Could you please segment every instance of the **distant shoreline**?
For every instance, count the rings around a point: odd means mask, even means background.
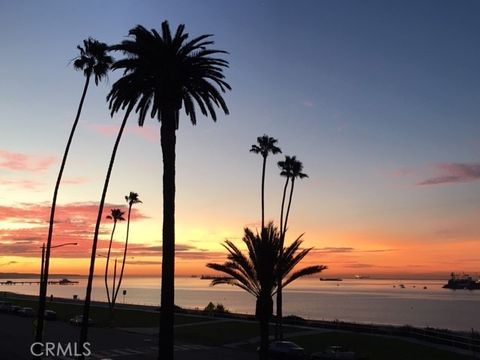
[[[368,275],[368,277],[362,278],[355,278],[355,275],[329,275],[328,278],[340,278],[344,280],[356,280],[360,281],[365,280],[420,280],[443,280],[447,281],[450,277],[450,273],[440,273],[436,274],[421,274],[417,275],[413,274],[395,275]],[[0,272],[0,279],[38,279],[41,274],[31,273],[19,273],[13,272],[9,273],[5,272],[4,273]],[[49,278],[59,279],[68,278],[87,278],[88,275],[76,274],[49,274]],[[127,275],[128,278],[160,278],[160,275]],[[184,278],[201,279],[201,275],[180,275],[175,278]],[[103,275],[96,275],[93,277],[103,277]],[[206,274],[206,276],[212,276],[212,274]],[[309,279],[314,277],[305,277]],[[476,274],[474,271],[472,274]]]

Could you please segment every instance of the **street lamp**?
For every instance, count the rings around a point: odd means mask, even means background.
[[[42,252],[41,266],[40,279],[40,287],[43,282],[44,269],[45,253],[45,243],[43,243],[42,248],[41,246]],[[60,245],[51,246],[51,249],[71,245],[78,245],[78,243],[76,242],[67,242],[69,243],[58,244]]]
[[[41,266],[40,279],[40,289],[38,309],[37,315],[37,319],[35,339],[36,343],[41,343],[43,339],[43,335],[44,315],[43,311],[41,309],[45,309],[46,297],[46,290],[45,292],[45,296],[42,296],[42,289],[46,289],[47,285],[44,278],[45,272],[45,244],[44,242],[41,248],[42,250]],[[70,245],[79,245],[75,242],[69,242],[49,247],[50,249],[57,248]]]

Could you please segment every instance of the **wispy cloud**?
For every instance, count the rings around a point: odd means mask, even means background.
[[[36,181],[37,180],[23,179],[10,179],[0,178],[0,185],[11,187],[28,190],[36,190],[41,189],[44,185],[44,183]]]
[[[219,259],[223,261],[225,258],[225,253],[218,251],[212,251],[185,244],[175,244],[175,257],[179,259],[188,260],[200,260],[211,261]],[[162,246],[158,245],[158,246],[136,244],[129,248],[129,254],[135,256],[160,256],[162,252]]]
[[[0,247],[3,255],[31,256],[38,256],[41,244],[46,241],[48,229],[48,222],[50,207],[50,203],[24,203],[13,206],[0,206],[0,221],[7,223],[0,230]],[[90,251],[91,243],[98,207],[96,202],[75,203],[58,205],[54,231],[54,241],[63,243],[70,242],[78,242],[77,247],[63,247],[55,250],[56,256],[67,257],[86,257]],[[111,228],[109,222],[105,220],[100,231],[101,239],[98,246],[100,250],[108,247],[108,241],[104,236],[110,233]],[[148,218],[138,209],[132,209],[132,221]],[[111,204],[105,204],[105,217],[110,208],[125,207],[125,205]],[[122,245],[114,244],[118,247]]]
[[[302,102],[302,105],[306,107],[310,108],[314,107],[314,103],[313,102],[309,100],[306,100]]]
[[[136,126],[126,126],[125,131],[126,134],[132,134],[136,136],[146,140],[150,142],[159,142],[159,128],[156,126],[150,125],[146,125],[142,127]],[[119,129],[119,125],[111,124],[97,124],[93,123],[91,124],[86,124],[87,128],[97,133],[107,137],[113,136],[117,134]]]
[[[62,180],[62,184],[67,185],[73,185],[84,184],[90,181],[90,179],[86,177],[73,177],[69,178],[66,178]]]
[[[323,247],[325,248],[316,249],[315,248],[316,252],[325,253],[346,253],[354,251],[354,248],[350,247]]]
[[[345,266],[349,268],[355,268],[359,269],[375,267],[373,266],[375,265],[363,263],[351,263],[353,264],[345,265]]]
[[[423,186],[444,184],[453,183],[461,183],[475,181],[480,180],[480,163],[473,163],[469,164],[463,163],[441,163],[434,166],[435,175],[427,178],[417,183],[417,185]]]
[[[353,253],[353,252],[357,253],[361,252],[364,253],[368,253],[387,252],[394,251],[394,249],[358,249],[351,247],[325,247],[323,248],[314,249],[311,251],[318,253],[340,254],[343,253]]]
[[[18,263],[17,261],[10,261],[6,263],[0,263],[0,266],[5,266],[14,265]]]
[[[0,150],[0,169],[4,169],[17,172],[24,171],[33,172],[44,171],[48,169],[51,165],[55,163],[56,158],[52,156],[44,156],[27,154],[23,153],[13,152],[6,150]]]

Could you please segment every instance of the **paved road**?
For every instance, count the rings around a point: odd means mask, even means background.
[[[90,360],[110,359],[127,360],[152,360],[157,358],[157,336],[145,334],[137,334],[116,329],[92,327],[89,332],[89,338],[92,353]],[[33,319],[20,317],[13,315],[0,313],[0,360],[16,360],[31,359],[30,348],[33,341]],[[194,359],[199,360],[221,360],[225,359],[238,360],[253,360],[257,358],[256,354],[248,353],[238,350],[216,347],[211,347],[193,344],[176,343],[175,348],[175,359],[180,360]],[[79,328],[60,321],[46,322],[45,335],[46,341],[61,343],[64,347],[67,343],[79,341]],[[70,357],[57,356],[47,358],[66,360]]]

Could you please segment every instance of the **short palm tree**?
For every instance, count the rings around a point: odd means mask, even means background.
[[[107,216],[107,219],[113,220],[113,226],[110,239],[106,260],[106,264],[104,278],[107,296],[107,300],[109,305],[110,317],[112,316],[114,304],[113,297],[115,286],[113,286],[112,293],[112,299],[110,299],[108,280],[109,264],[112,244],[117,222],[126,220],[123,216],[126,213],[117,208],[113,208],[115,209],[111,209],[111,214]],[[112,283],[115,284],[115,276]]]
[[[50,215],[44,267],[42,270],[44,275],[42,283],[40,287],[40,296],[39,300],[36,339],[37,342],[41,342],[42,338],[46,295],[47,291],[49,268],[50,256],[55,214],[56,204],[58,193],[70,147],[76,130],[90,82],[91,77],[94,76],[94,80],[96,85],[107,76],[110,66],[114,59],[108,55],[108,47],[105,43],[89,38],[83,41],[83,46],[77,46],[80,53],[79,56],[74,59],[73,64],[74,69],[82,71],[85,77],[85,82],[79,105],[77,111],[64,152],[62,160],[55,185]]]
[[[239,287],[256,297],[256,306],[255,315],[259,322],[261,343],[260,348],[260,359],[267,359],[267,355],[269,336],[269,324],[273,311],[273,302],[272,298],[277,286],[277,274],[280,257],[280,240],[278,231],[270,222],[268,226],[263,228],[261,234],[255,234],[248,228],[244,229],[243,241],[247,248],[247,254],[245,254],[234,244],[230,241],[226,240],[224,246],[228,252],[227,261],[223,264],[208,263],[207,267],[217,271],[225,273],[229,277],[216,277],[210,285],[227,284]]]
[[[115,304],[122,282],[127,254],[128,244],[129,238],[129,234],[131,215],[131,211],[134,204],[143,203],[139,198],[138,193],[130,192],[128,196],[125,196],[125,199],[128,205],[128,216],[127,225],[126,238],[124,247],[124,251],[122,263],[118,284],[113,297],[113,305]]]
[[[127,56],[116,62],[112,68],[122,70],[124,74],[113,86],[108,98],[112,114],[123,108],[134,109],[139,115],[138,124],[143,126],[147,114],[161,122],[161,144],[163,156],[163,207],[162,278],[159,347],[159,356],[167,360],[173,359],[174,274],[175,244],[175,177],[176,133],[179,123],[179,113],[183,106],[192,123],[196,125],[196,105],[204,116],[210,115],[216,122],[215,107],[219,107],[228,115],[228,109],[221,93],[231,88],[224,80],[223,70],[228,67],[228,62],[216,56],[227,52],[208,48],[214,43],[210,39],[211,35],[203,35],[190,40],[188,34],[184,32],[184,25],[180,25],[172,36],[168,22],[164,20],[159,33],[154,28],[150,31],[139,25],[129,31],[130,38],[111,48],[122,52]]]
[[[239,287],[256,297],[256,316],[260,324],[261,345],[260,349],[260,359],[266,359],[268,346],[269,332],[268,324],[273,312],[273,302],[272,298],[278,288],[278,279],[282,279],[282,288],[301,277],[318,273],[327,268],[322,265],[311,266],[295,271],[295,268],[299,263],[311,250],[311,248],[299,250],[302,243],[301,235],[289,246],[282,253],[280,235],[277,229],[270,222],[263,230],[261,235],[254,233],[246,227],[243,241],[247,248],[247,255],[243,254],[232,242],[227,240],[224,246],[228,250],[227,261],[223,264],[208,263],[207,267],[228,275],[228,277],[216,277],[210,285],[227,284]]]
[[[262,155],[263,160],[262,171],[261,194],[261,208],[262,212],[261,219],[261,225],[263,230],[265,224],[265,206],[264,202],[265,196],[264,197],[265,181],[266,161],[268,156],[270,153],[274,154],[281,153],[281,149],[275,145],[279,141],[274,138],[264,134],[263,136],[257,138],[257,144],[252,145],[250,151],[251,152]]]

